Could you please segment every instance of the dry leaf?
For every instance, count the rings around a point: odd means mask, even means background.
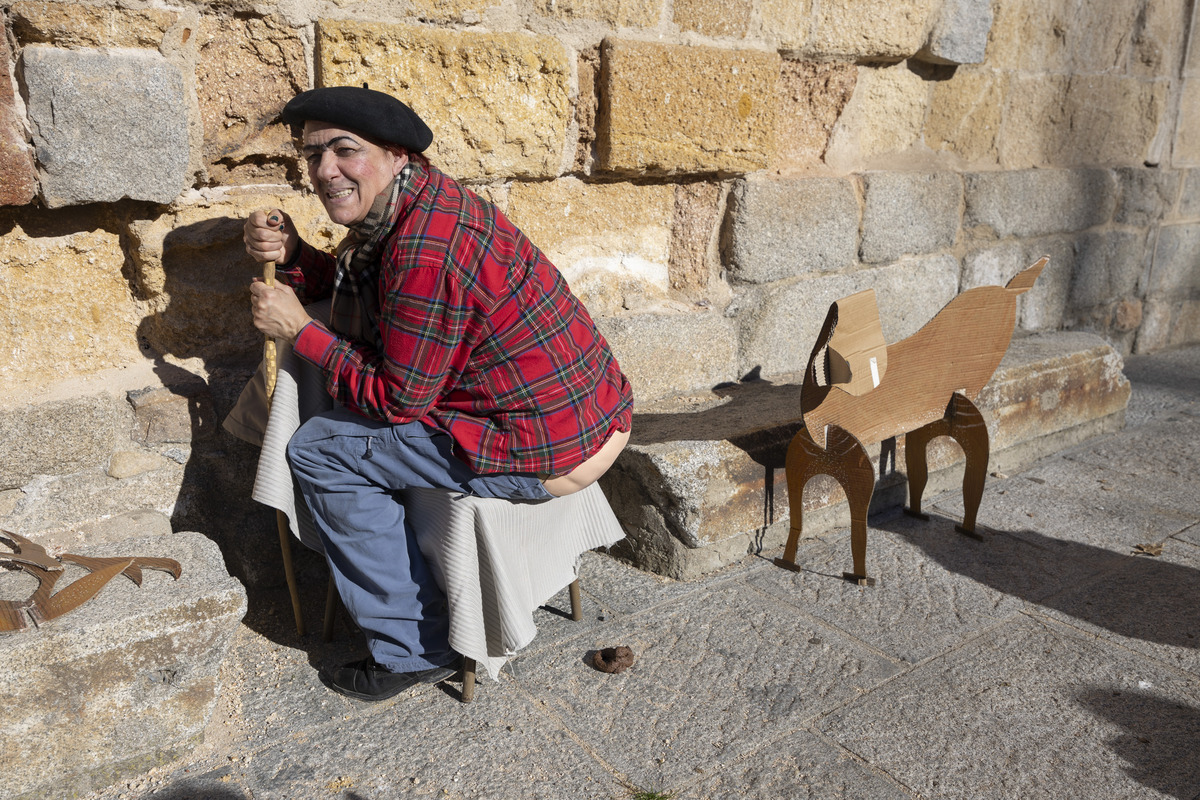
[[[1143,554],[1153,556],[1158,556],[1162,553],[1163,545],[1159,544],[1137,544],[1133,550],[1133,554]]]

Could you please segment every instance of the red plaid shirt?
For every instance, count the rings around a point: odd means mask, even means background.
[[[328,391],[340,404],[365,416],[397,423],[420,420],[449,432],[456,444],[456,453],[478,473],[523,472],[565,474],[598,451],[614,430],[630,430],[633,394],[607,344],[556,268],[501,212],[437,170],[418,165],[401,191],[394,227],[381,248],[379,287],[382,351],[339,336],[319,321],[308,324],[296,339],[294,351],[323,370]],[[330,296],[336,259],[304,243],[296,259],[279,273],[306,303]]]

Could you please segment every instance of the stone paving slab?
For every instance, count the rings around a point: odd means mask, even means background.
[[[680,581],[643,571],[599,553],[584,553],[581,566],[581,586],[584,594],[595,596],[604,608],[619,614],[631,614],[645,611],[658,605],[672,602],[684,596],[703,591],[706,584],[693,581]],[[753,560],[747,559],[722,571],[721,577],[728,579],[748,569]]]
[[[606,797],[614,794],[615,783],[610,773],[578,747],[577,742],[518,691],[481,692],[472,704],[456,703],[441,688],[426,686],[363,710],[362,705],[333,721],[307,729],[282,742],[232,759],[228,765],[177,781],[160,796],[176,798],[182,785],[197,793],[223,786],[237,789],[256,800],[293,800],[324,797],[367,798],[420,797],[493,799]]]
[[[1094,504],[1072,497],[1035,474],[1016,476],[1006,481],[991,482],[985,488],[977,519],[979,524],[992,532],[1005,532],[1039,545],[1055,540],[1080,546],[1079,555],[1089,553],[1088,548],[1100,548],[1124,554],[1137,543],[1158,542],[1183,530],[1195,521],[1194,516],[1155,506],[1125,497]],[[935,513],[942,512],[960,520],[963,512],[962,494],[948,493],[931,500],[930,506]]]
[[[1082,448],[1067,455],[1073,461],[1095,464],[1132,475],[1150,478],[1165,475],[1192,481],[1200,471],[1200,415],[1187,412],[1196,410],[1196,406],[1188,406],[1142,427],[1124,431],[1091,447]]]
[[[729,584],[607,628],[603,641],[581,636],[555,650],[520,659],[513,667],[525,689],[545,704],[584,745],[637,786],[670,786],[696,777],[695,769],[724,765],[830,709],[874,687],[898,672],[898,665],[745,586]],[[626,672],[610,676],[597,671],[589,664],[590,650],[619,644],[631,647],[637,660]]]
[[[1176,539],[1167,540],[1160,556],[1129,556],[1115,569],[1087,585],[1067,591],[1042,603],[1048,615],[1100,637],[1118,642],[1123,646],[1146,654],[1200,677],[1200,548]]]
[[[673,800],[701,800],[705,798],[743,798],[747,800],[871,800],[909,800],[911,795],[887,776],[875,770],[825,738],[808,731],[801,731],[735,763],[717,775],[672,793]]]
[[[803,571],[796,573],[772,566],[749,577],[746,582],[903,662],[916,663],[945,651],[1020,611],[1023,603],[1016,597],[959,574],[926,555],[921,546],[894,533],[873,528],[868,531],[868,573],[877,579],[875,587],[862,587],[842,580],[841,573],[852,567],[848,534],[821,545],[802,548],[798,563]],[[1020,556],[1010,547],[1000,548],[956,534],[949,523],[927,523],[906,518],[892,520],[889,524],[940,553],[953,564],[957,558],[999,570]]]
[[[1177,539],[1200,547],[1200,525],[1195,525],[1176,535]]]
[[[1155,473],[1150,481],[1144,476],[1135,476],[1086,459],[1074,459],[1068,454],[1067,458],[1050,460],[1022,473],[1021,477],[1034,481],[1040,481],[1070,497],[1070,501],[1098,507],[1106,507],[1118,504],[1135,509],[1147,507],[1186,517],[1190,516],[1200,519],[1200,495],[1194,479],[1163,470]]]
[[[1141,655],[1048,622],[1026,618],[1007,625],[914,670],[821,720],[817,727],[828,736],[924,798],[1104,798],[1108,800],[1192,797],[1200,783],[1200,761],[1194,757],[1200,738],[1200,685]]]

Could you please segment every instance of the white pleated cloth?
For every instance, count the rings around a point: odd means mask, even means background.
[[[403,492],[403,500],[420,547],[449,602],[451,647],[463,655],[477,660],[494,680],[507,659],[531,642],[536,634],[532,612],[577,578],[581,553],[617,542],[625,536],[602,491],[594,484],[581,492],[537,504],[474,497],[447,490],[415,489]],[[318,370],[297,357],[281,342],[277,353],[278,377],[264,431],[265,383],[261,367],[222,426],[231,434],[262,447],[251,498],[286,514],[292,534],[312,550],[323,551],[319,535],[296,488],[286,461],[286,445],[302,421],[333,406]]]

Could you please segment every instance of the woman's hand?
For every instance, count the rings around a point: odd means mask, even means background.
[[[260,278],[256,278],[250,287],[253,319],[254,326],[267,337],[293,342],[303,328],[312,320],[290,286],[280,283],[269,286]]]
[[[271,261],[278,263],[287,262],[295,253],[300,244],[300,239],[289,216],[280,209],[254,211],[250,214],[245,223],[243,240],[248,254],[260,263]]]

